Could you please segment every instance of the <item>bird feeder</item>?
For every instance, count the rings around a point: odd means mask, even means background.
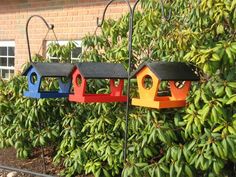
[[[46,26],[48,30],[48,31],[44,39],[45,40],[49,31],[52,30],[55,36],[54,27],[54,25],[49,25],[45,19],[42,16],[38,15],[31,15],[26,24],[26,36],[28,49],[30,65],[29,66],[22,74],[23,76],[27,76],[28,82],[28,91],[24,91],[24,96],[34,98],[57,98],[68,97],[70,92],[71,84],[71,80],[70,75],[73,68],[73,64],[55,63],[48,63],[32,62],[31,51],[30,46],[29,35],[28,30],[29,24],[32,18],[36,17],[42,20]],[[51,91],[45,91],[42,87],[42,80],[46,78],[55,78],[58,80],[59,84],[59,90]],[[56,36],[55,37],[57,40]]]
[[[51,63],[31,63],[29,67],[24,71],[22,75],[27,76],[28,84],[28,91],[24,91],[24,96],[34,98],[57,98],[68,97],[70,92],[71,84],[71,80],[70,75],[73,68],[73,64]],[[58,80],[59,84],[59,90],[57,91],[43,91],[41,87],[42,79],[45,78],[55,78]]]
[[[72,83],[74,87],[74,94],[70,94],[69,97],[69,101],[77,102],[82,103],[103,102],[126,102],[128,97],[123,95],[124,79],[127,79],[127,73],[123,66],[120,64],[106,63],[86,62],[84,63],[78,63],[74,68],[72,74]],[[110,93],[108,94],[92,94],[86,93],[86,87],[88,78],[89,79],[109,79],[110,81]],[[119,79],[119,84],[115,84],[115,80]]]
[[[136,77],[138,85],[139,98],[132,98],[132,105],[140,106],[159,109],[165,108],[169,108],[186,107],[186,99],[188,95],[191,85],[191,81],[198,81],[199,78],[195,71],[193,66],[187,65],[186,63],[174,62],[155,62],[151,63],[145,63],[140,66],[134,73],[132,73],[131,77]],[[163,95],[159,89],[162,81],[167,81],[169,84],[170,91],[165,92],[170,94]],[[149,82],[149,86],[146,85],[147,79]]]

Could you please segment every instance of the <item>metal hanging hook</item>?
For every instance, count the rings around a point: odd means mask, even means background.
[[[162,17],[167,21],[169,21],[171,18],[172,14],[172,10],[170,9],[167,16],[166,14],[165,16],[164,5],[163,0],[160,0],[161,4],[161,9]]]
[[[37,17],[41,19],[45,24],[47,26],[48,30],[52,30],[54,29],[54,25],[52,24],[48,24],[47,22],[42,16],[38,15],[33,15],[27,20],[26,27],[26,34],[27,42],[29,57],[29,61],[32,63],[31,51],[30,46],[29,37],[28,30],[29,22],[30,22],[32,18]]]
[[[101,27],[103,25],[105,18],[106,13],[108,8],[115,0],[110,0],[106,6],[104,10],[101,22],[100,21],[99,17],[97,17],[97,27]],[[132,9],[129,1],[128,0],[124,0],[127,4],[129,8],[130,13],[132,13]]]

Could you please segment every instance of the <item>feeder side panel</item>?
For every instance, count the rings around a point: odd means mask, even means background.
[[[116,87],[115,82],[115,80],[111,79],[110,82],[111,96],[122,96],[124,84],[124,80],[120,80],[118,85]]]
[[[79,70],[77,69],[75,70],[74,71],[72,75],[73,79],[73,80],[74,92],[75,95],[79,95],[84,96],[86,91],[86,79],[81,75]],[[79,85],[78,80],[79,79],[81,79],[81,83]]]
[[[160,82],[158,78],[156,76],[148,67],[145,67],[137,73],[138,90],[139,90],[140,99],[152,100],[156,99],[154,98],[156,97]],[[152,85],[150,89],[146,88],[145,87],[145,78],[146,76],[150,76],[152,80]]]
[[[62,77],[60,77],[58,78],[59,84],[59,93],[69,93],[71,88],[72,83],[72,79],[68,77],[66,77],[66,81],[68,82],[63,82],[62,79]]]
[[[40,75],[34,67],[30,67],[32,68],[28,71],[27,72],[28,88],[30,92],[33,92],[38,93],[40,90],[41,81],[42,79]],[[35,78],[36,80],[34,84],[33,82],[33,77],[35,74],[36,78]]]
[[[183,87],[182,88],[178,88],[175,86],[175,82],[174,81],[170,81],[170,85],[171,93],[172,96],[171,99],[176,100],[186,100],[187,97],[190,89],[191,83],[191,81],[187,81],[185,82]]]

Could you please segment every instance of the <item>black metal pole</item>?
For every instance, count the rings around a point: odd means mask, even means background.
[[[171,19],[172,13],[171,9],[169,10],[168,15],[168,16],[165,15],[164,6],[163,0],[159,0],[161,1],[161,9],[162,17],[167,21],[169,21]]]
[[[42,153],[41,156],[42,154],[43,166],[43,173],[46,174],[46,167],[45,154],[43,145],[40,145],[40,148]],[[41,120],[39,116],[38,115],[38,120],[39,134],[41,134],[42,129]],[[38,105],[38,100],[36,100],[36,105]]]
[[[29,38],[28,30],[29,22],[30,22],[32,18],[37,17],[41,19],[45,24],[47,26],[48,30],[52,30],[54,29],[54,25],[52,24],[49,25],[47,22],[42,16],[38,15],[32,15],[32,17],[31,15],[27,21],[26,26],[26,34],[27,44],[29,57],[29,61],[32,62],[31,53]]]
[[[127,148],[128,130],[128,118],[130,102],[130,77],[129,79],[130,75],[132,54],[132,43],[133,25],[133,12],[139,0],[136,2],[133,9],[132,8],[129,1],[127,0],[123,0],[127,3],[129,10],[130,14],[129,27],[129,42],[128,46],[129,56],[128,76],[127,94],[126,114],[125,118],[126,124],[125,132],[124,152],[124,163],[126,162]],[[103,13],[102,20],[103,21],[99,22],[99,18],[97,18],[97,27],[102,27],[102,26],[104,22],[105,17],[108,7],[116,0],[110,0],[106,6]]]
[[[128,137],[129,120],[130,102],[130,82],[131,66],[131,62],[133,55],[133,49],[132,45],[133,41],[133,31],[134,17],[134,13],[136,9],[137,5],[138,4],[140,0],[136,0],[136,1],[132,9],[130,17],[129,30],[129,56],[128,71],[128,75],[127,92],[127,96],[126,113],[125,119],[126,123],[125,134],[124,151],[124,162],[128,161],[127,160]]]

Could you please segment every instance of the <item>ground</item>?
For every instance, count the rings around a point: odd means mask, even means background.
[[[0,165],[6,166],[23,169],[31,171],[40,173],[44,173],[44,165],[43,160],[41,154],[41,149],[35,149],[31,158],[30,159],[22,160],[16,158],[16,150],[13,148],[7,148],[5,149],[0,149]],[[53,151],[52,153],[52,148],[46,148],[45,151],[46,172],[49,175],[56,176],[62,169],[62,167],[58,166],[54,166],[52,162],[52,157]],[[0,177],[5,177],[7,173],[11,172],[9,171],[2,171],[2,169],[0,169]],[[18,173],[17,177],[30,177],[33,175]],[[93,177],[91,176],[76,176],[79,177]]]

